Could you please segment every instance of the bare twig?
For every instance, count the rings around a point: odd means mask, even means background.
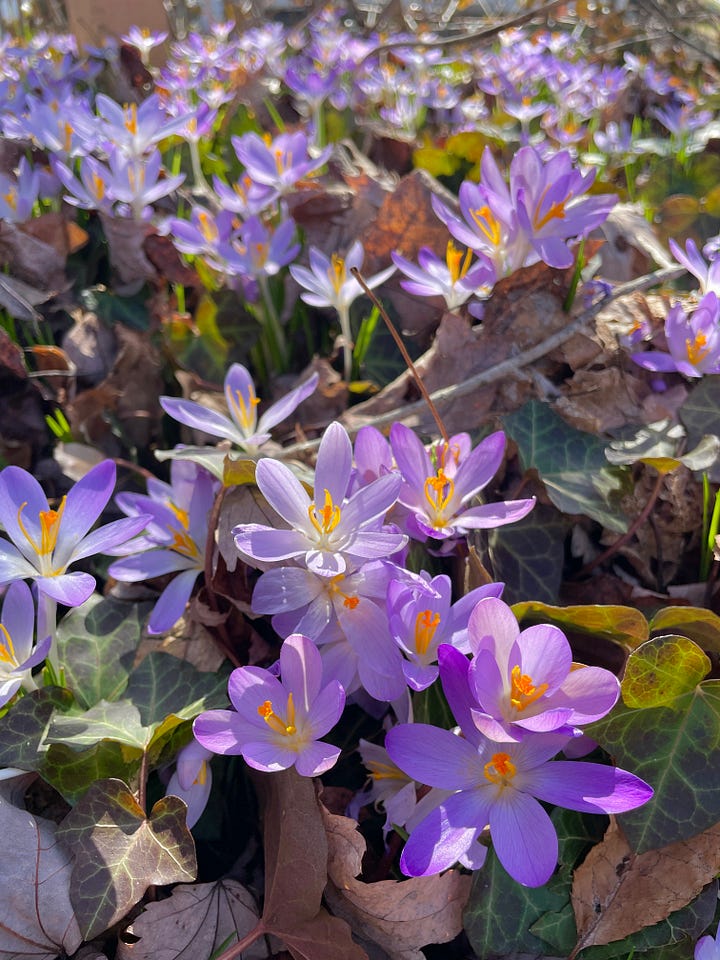
[[[577,333],[594,317],[615,300],[677,278],[685,272],[682,266],[662,269],[619,285],[615,288],[610,296],[604,298],[585,310],[563,328],[540,343],[469,378],[461,383],[442,388],[430,394],[430,399],[437,405],[471,394],[480,387],[504,378],[516,375],[520,369],[539,359],[560,346]],[[365,423],[379,428],[418,413],[425,408],[425,401],[421,400],[373,417],[368,417]],[[316,439],[284,448],[283,455],[292,456],[315,449],[319,446],[320,440]]]

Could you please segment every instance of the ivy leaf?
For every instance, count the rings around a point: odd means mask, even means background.
[[[116,702],[102,701],[85,712],[53,717],[45,740],[48,744],[63,743],[73,749],[78,750],[94,745],[105,739],[114,741],[143,751],[149,741],[149,731],[143,726],[138,708],[130,700],[124,699]]]
[[[119,941],[116,960],[157,960],[159,955],[168,960],[208,960],[247,935],[257,925],[259,917],[256,904],[250,892],[235,880],[225,879],[218,882],[176,887],[169,898],[147,904],[144,911],[128,929],[127,933],[140,938],[138,943]],[[245,960],[259,960],[268,956],[268,950],[264,940],[259,940],[242,952]]]
[[[638,708],[654,707],[671,704],[676,698],[693,690],[711,670],[710,659],[697,644],[685,637],[673,635],[654,637],[640,645],[628,658],[621,686],[622,697],[627,706]]]
[[[720,438],[713,434],[704,434],[693,449],[683,454],[678,453],[686,434],[683,426],[666,418],[643,427],[630,438],[612,441],[606,452],[607,460],[614,465],[628,465],[639,462],[652,466],[661,473],[669,473],[683,465],[692,470],[706,470],[717,458],[720,451]]]
[[[3,718],[0,727],[0,767],[14,767],[25,770],[39,770],[43,763],[44,755],[40,748],[47,726],[54,712],[59,709],[68,709],[72,703],[72,696],[69,691],[56,687],[45,687],[25,695],[14,703]]]
[[[608,639],[631,651],[648,638],[648,622],[642,613],[634,608],[617,605],[580,605],[561,607],[534,601],[527,601],[513,604],[513,612],[523,627],[537,624],[550,623],[564,630]]]
[[[0,830],[6,839],[3,856],[3,868],[0,874],[0,901],[4,906],[0,927],[0,956],[5,960],[54,960],[60,954],[72,954],[80,945],[82,938],[70,901],[69,890],[72,867],[72,854],[58,842],[56,825],[15,807],[4,797],[0,795]]]
[[[691,837],[713,826],[718,820],[717,798],[720,791],[720,680],[706,680],[668,705],[636,710],[619,703],[609,716],[586,727],[586,733],[611,754],[619,766],[632,771],[652,785],[656,794],[646,805],[618,817],[632,848],[639,853]]]
[[[95,781],[109,778],[130,779],[136,775],[141,763],[142,751],[134,749],[116,741],[102,740],[89,748],[78,751],[63,743],[52,743],[44,754],[44,760],[40,772],[44,780],[51,784],[71,805],[75,804]]]
[[[548,404],[531,399],[518,411],[503,418],[505,430],[517,443],[523,468],[537,471],[553,504],[562,512],[570,515],[585,514],[614,532],[625,532],[627,523],[610,505],[609,496],[614,489],[619,489],[619,482],[610,469],[605,454],[605,444],[594,435],[579,431],[567,424]]]
[[[94,784],[58,827],[58,837],[76,853],[70,888],[70,897],[84,939],[89,940],[101,933],[124,916],[140,901],[148,886],[194,881],[197,869],[193,839],[186,825],[186,805],[178,797],[169,796],[157,801],[148,819],[126,784],[119,780],[107,779]]]
[[[161,462],[168,460],[189,460],[203,467],[219,480],[223,481],[225,462],[228,458],[227,452],[216,447],[188,446],[171,450],[161,450],[155,451],[156,458]]]
[[[702,436],[707,433],[720,434],[720,386],[719,377],[704,377],[695,385],[679,411],[680,418],[687,430],[689,443],[698,443]]]
[[[151,604],[131,604],[95,594],[83,605],[70,611],[62,620],[57,631],[59,655],[65,671],[68,684],[80,704],[88,709],[102,700],[116,700],[123,694],[132,668],[134,657],[142,636],[144,622]]]
[[[651,632],[678,633],[683,635],[694,641],[705,650],[720,653],[720,617],[708,609],[702,608],[669,606],[662,608],[651,620],[649,626]]]

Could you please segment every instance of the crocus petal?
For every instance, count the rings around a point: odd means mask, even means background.
[[[179,573],[162,592],[151,613],[147,626],[148,633],[153,634],[163,633],[171,629],[183,614],[196,580],[200,571],[196,568]]]
[[[477,837],[484,827],[488,818],[488,805],[484,803],[478,792],[462,792],[449,797],[425,817],[413,830],[402,853],[400,864],[402,872],[410,876],[427,876],[439,873],[450,867],[470,850]]]
[[[637,807],[648,801],[653,795],[653,789],[641,779],[621,769],[600,764],[569,761],[556,761],[526,772],[528,788],[541,800],[581,812],[602,813],[620,813]]]
[[[198,572],[198,565],[189,558],[170,550],[159,549],[146,551],[113,562],[108,569],[109,574],[116,579],[126,582],[137,582],[155,577],[177,572],[192,567]]]
[[[275,772],[286,769],[294,765],[299,757],[298,753],[291,749],[278,746],[275,742],[257,741],[242,744],[242,755],[248,765],[257,770],[264,772]]]
[[[193,724],[193,733],[198,742],[204,747],[214,753],[225,755],[227,754],[236,755],[240,754],[242,739],[235,734],[234,727],[237,714],[231,710],[211,710],[198,715]]]
[[[338,722],[345,706],[345,692],[341,684],[332,679],[319,693],[313,701],[309,718],[311,723],[312,738],[318,739],[328,733]]]
[[[36,566],[29,562],[13,544],[0,540],[0,583],[7,583],[14,580],[36,577],[38,573]]]
[[[358,490],[343,508],[341,521],[342,529],[352,529],[361,524],[366,524],[383,516],[396,500],[402,483],[401,477],[397,474],[389,473],[375,480]]]
[[[105,460],[98,464],[73,485],[68,493],[59,531],[57,545],[53,555],[53,560],[57,567],[63,567],[68,564],[77,546],[97,519],[110,499],[115,485],[116,474],[115,465],[111,460]],[[79,556],[90,555],[81,551]],[[128,535],[119,539],[128,539],[132,534]],[[140,532],[142,526],[133,532]],[[120,524],[128,521],[115,521]]]
[[[12,698],[19,689],[22,683],[22,678],[10,678],[0,683],[0,707],[4,707]]]
[[[314,392],[319,381],[319,373],[314,373],[305,381],[268,408],[260,418],[258,425],[258,432],[268,431],[291,415],[299,405]]]
[[[396,462],[404,478],[411,487],[417,490],[422,490],[426,479],[434,474],[430,458],[421,441],[411,429],[400,423],[395,423],[391,429],[390,436],[391,445]]]
[[[567,677],[572,664],[572,655],[568,641],[562,631],[551,625],[539,624],[522,631],[517,641],[521,656],[521,672],[530,676],[535,684],[547,683],[550,692],[554,691]]]
[[[308,548],[308,541],[302,532],[292,530],[274,529],[254,524],[250,524],[234,528],[233,533],[236,546],[244,554],[254,559],[264,562],[270,562],[290,559],[305,553]]]
[[[72,552],[70,559],[73,562],[77,560],[113,549],[115,546],[123,544],[134,536],[142,532],[152,518],[148,515],[138,515],[140,516],[121,519],[104,525],[81,539]]]
[[[36,579],[37,588],[41,592],[60,603],[72,607],[81,605],[89,598],[95,588],[95,579],[91,575],[80,572],[73,572],[55,577],[40,577]]]
[[[184,425],[211,435],[230,440],[238,445],[242,445],[243,437],[238,429],[229,418],[220,413],[209,409],[196,402],[167,396],[159,397],[160,404],[165,412],[171,417]]]
[[[465,500],[485,487],[496,474],[503,460],[506,443],[505,434],[501,431],[497,431],[482,440],[478,445],[461,464],[455,478],[455,495],[461,500]]]
[[[256,482],[261,491],[272,507],[292,528],[309,529],[310,523],[308,516],[310,500],[303,486],[290,469],[278,461],[270,458],[264,458],[259,461],[256,471]]]
[[[329,492],[333,504],[340,505],[345,498],[352,468],[352,446],[346,430],[338,422],[333,422],[327,428],[323,436],[318,452],[315,476],[315,501],[319,506],[323,501],[324,490]]]
[[[584,667],[572,670],[563,683],[561,689],[554,694],[552,700],[553,704],[572,707],[572,723],[587,723],[599,719],[607,714],[616,703],[620,692],[620,685],[617,677],[608,670],[598,667]]]
[[[438,648],[438,661],[443,691],[457,723],[461,728],[466,738],[477,745],[480,740],[480,735],[477,731],[473,721],[472,710],[478,706],[470,690],[468,681],[469,661],[461,652],[448,644],[441,644]]]
[[[40,513],[49,510],[48,501],[39,483],[31,474],[19,467],[8,466],[0,474],[0,521],[7,534],[26,559],[33,563],[37,561],[37,553],[29,543],[18,520],[22,519],[22,525],[36,544],[40,545]]]
[[[212,775],[209,765],[206,761],[206,769],[204,777],[197,783],[193,782],[189,788],[184,789],[180,784],[177,772],[172,775],[166,789],[166,796],[177,796],[184,801],[187,807],[186,818],[186,824],[189,830],[195,825],[204,811],[209,798],[212,786]]]
[[[255,613],[263,614],[297,610],[310,603],[323,592],[323,582],[309,571],[299,567],[284,566],[266,571],[257,581],[252,594],[252,608]]]
[[[35,610],[30,588],[21,579],[10,584],[5,594],[2,612],[2,622],[10,637],[18,661],[24,660],[29,654],[31,650],[34,630]]]
[[[494,656],[503,674],[507,673],[507,662],[511,648],[520,635],[518,622],[510,607],[502,601],[492,596],[479,601],[469,617],[468,632],[470,647],[474,655],[478,655],[481,650],[487,650]]]
[[[297,771],[300,775],[312,777],[321,775],[335,765],[341,752],[341,748],[319,741],[312,743],[298,755],[295,765]]]
[[[281,647],[280,656],[280,672],[283,686],[293,693],[296,708],[300,708],[309,714],[312,704],[320,690],[322,678],[322,664],[320,655],[314,643],[308,638],[300,634],[296,634],[287,638]]]
[[[415,780],[426,785],[455,790],[467,790],[476,787],[482,775],[482,766],[476,749],[467,741],[447,731],[428,724],[398,724],[387,733],[385,745],[389,755],[396,765]]]
[[[548,815],[534,798],[509,787],[504,790],[490,809],[489,819],[492,842],[499,860],[507,872],[522,885],[532,887],[541,886],[550,878],[557,864],[558,850],[557,834]]]
[[[488,529],[516,522],[526,516],[533,508],[536,502],[534,497],[526,500],[518,500],[492,503],[472,508],[458,515],[454,521],[456,528],[460,530]]]

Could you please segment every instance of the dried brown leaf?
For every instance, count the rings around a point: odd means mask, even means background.
[[[254,897],[240,884],[230,878],[213,883],[177,886],[170,897],[164,900],[146,904],[145,910],[126,931],[140,940],[134,943],[118,942],[117,960],[208,960],[224,944],[231,946],[235,939],[243,939],[257,924],[259,919]],[[242,953],[245,960],[260,960],[269,955],[264,940],[260,939]]]
[[[156,274],[155,268],[145,254],[144,243],[151,229],[145,221],[116,218],[100,213],[100,217],[108,244],[110,261],[120,283],[139,290],[143,282]]]
[[[643,928],[659,922],[691,901],[720,871],[720,823],[688,840],[675,843],[635,856],[615,818],[611,818],[611,822],[602,842],[594,847],[575,873],[571,894],[578,935],[577,951],[593,945],[603,945],[622,939]]]
[[[64,289],[67,285],[64,269],[66,258],[65,254],[60,253],[49,243],[21,230],[18,226],[7,221],[0,221],[0,261],[8,265],[10,274],[41,290],[55,290]]]
[[[329,881],[326,897],[333,911],[347,919],[356,935],[379,944],[392,960],[423,960],[421,947],[431,943],[446,943],[462,931],[462,913],[469,895],[471,878],[451,870],[440,876],[411,878],[402,882],[390,880],[368,884],[356,879],[362,868],[362,858],[365,851],[365,842],[352,819],[322,810],[329,846],[328,873]]]

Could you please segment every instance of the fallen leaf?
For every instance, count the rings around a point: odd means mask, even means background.
[[[164,797],[155,804],[148,819],[125,783],[119,780],[108,779],[95,782],[58,827],[58,836],[76,854],[70,887],[70,897],[85,939],[92,939],[122,918],[138,903],[150,885],[194,881],[197,870],[193,838],[186,827],[186,804],[176,796]]]
[[[144,242],[151,229],[145,221],[111,217],[101,212],[100,218],[108,245],[111,265],[121,284],[136,292],[146,280],[156,275],[155,268],[146,255],[144,248]],[[115,292],[119,292],[116,285]]]
[[[65,255],[58,252],[51,244],[20,229],[18,225],[5,221],[0,221],[0,260],[8,266],[10,275],[40,290],[61,290],[68,286],[65,274]]]
[[[322,810],[329,847],[327,900],[333,911],[347,919],[356,935],[379,944],[392,960],[425,960],[420,948],[431,943],[445,943],[455,938],[462,931],[462,913],[469,895],[471,878],[452,869],[439,876],[409,878],[402,882],[386,880],[368,884],[356,879],[362,868],[362,860],[366,844],[354,820]]]
[[[129,943],[119,940],[116,960],[205,960],[244,937],[258,924],[259,917],[255,900],[248,890],[235,880],[227,879],[212,883],[177,886],[168,899],[147,904],[144,911],[125,932],[141,939],[137,942]],[[242,953],[244,960],[261,960],[269,955],[265,941],[260,939]]]
[[[578,942],[573,955],[586,947],[611,943],[663,920],[672,912],[681,908],[691,901],[720,871],[720,823],[689,839],[635,856],[616,819],[611,816],[611,822],[602,842],[595,846],[575,873],[571,895],[578,934]]]
[[[0,795],[0,830],[6,839],[13,838],[5,844],[0,882],[0,901],[4,905],[0,923],[0,959],[5,960],[54,960],[59,953],[72,954],[80,945],[82,938],[70,901],[69,891],[72,869],[72,854],[57,840],[55,823],[36,817],[14,806],[4,797]]]

